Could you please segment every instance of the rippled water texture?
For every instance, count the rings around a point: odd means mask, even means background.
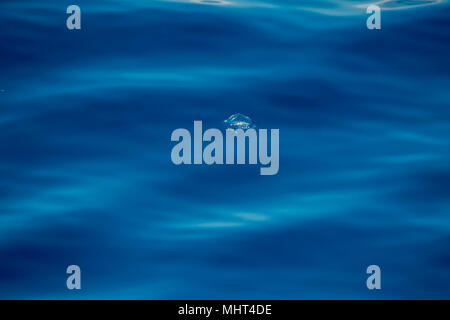
[[[450,9],[448,1],[381,1],[382,13],[382,30],[367,30],[366,2],[330,0],[288,1],[261,0],[129,1],[73,1],[82,9],[82,30],[70,32],[65,26],[67,1],[16,1],[2,0],[0,4],[0,244],[0,298],[117,298],[196,299],[407,298],[450,298],[450,110]],[[179,128],[193,129],[193,120],[203,120],[203,128],[223,128],[223,120],[238,112],[249,117],[261,128],[280,128],[280,170],[276,176],[261,176],[257,165],[174,166],[170,159],[172,130]],[[374,263],[382,267],[382,291],[369,291],[366,287],[366,267]],[[76,264],[82,268],[82,291],[66,290],[66,266]]]

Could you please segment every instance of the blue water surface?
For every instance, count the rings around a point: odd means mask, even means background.
[[[366,2],[338,0],[266,0],[188,1],[116,0],[33,1],[1,0],[0,13],[0,299],[416,299],[450,299],[450,7],[447,1],[382,1],[381,30],[367,30]],[[261,128],[280,128],[280,170],[276,176],[260,176],[259,165],[174,165],[170,159],[172,131],[177,128],[193,129],[193,120],[202,120],[204,128],[221,128],[223,121],[236,112],[248,115]],[[66,267],[74,263],[82,268],[82,291],[71,291],[66,288]],[[382,267],[381,291],[366,289],[366,268],[373,263]],[[66,7],[72,3],[81,6],[82,30],[66,29]]]

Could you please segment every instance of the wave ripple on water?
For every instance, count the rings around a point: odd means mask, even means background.
[[[375,298],[365,287],[365,267],[379,263],[383,273],[383,290],[376,298],[449,298],[450,192],[450,94],[449,90],[450,12],[448,2],[412,1],[383,1],[383,8],[417,8],[382,12],[382,31],[367,31],[365,10],[355,7],[362,1],[225,1],[210,1],[208,6],[186,1],[118,1],[98,2],[78,0],[83,12],[82,31],[68,32],[65,28],[65,4],[55,0],[33,2],[1,1],[0,19],[5,25],[0,30],[0,178],[0,298],[73,298],[63,289],[67,264],[79,264],[83,269],[84,288],[78,298],[220,298],[224,299]],[[261,177],[255,166],[174,166],[170,160],[170,133],[177,128],[191,128],[193,120],[202,120],[206,128],[220,128],[224,118],[237,112],[250,117],[262,128],[280,128],[280,171],[275,177]]]

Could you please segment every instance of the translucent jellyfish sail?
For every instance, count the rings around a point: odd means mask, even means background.
[[[252,128],[256,128],[256,127],[251,118],[242,114],[238,113],[231,115],[229,118],[224,121],[224,123],[227,129],[234,129],[232,130],[241,129],[246,130]]]

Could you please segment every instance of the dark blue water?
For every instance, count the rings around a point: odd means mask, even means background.
[[[447,1],[391,1],[382,5],[382,30],[366,29],[367,14],[359,1],[323,0],[319,1],[231,0],[204,4],[191,1],[16,1],[2,0],[0,12],[0,298],[99,298],[202,299],[405,298],[450,298],[450,7]],[[224,119],[237,112],[250,116],[260,128],[280,128],[280,172],[273,176],[259,176],[259,166],[175,166],[170,159],[172,130],[180,127],[192,130],[194,120],[203,120],[204,128],[220,127]],[[82,268],[82,291],[66,290],[66,266],[75,264]],[[67,5],[78,4],[82,11],[82,30],[66,30]],[[373,263],[381,267],[382,291],[366,289],[366,268]]]

